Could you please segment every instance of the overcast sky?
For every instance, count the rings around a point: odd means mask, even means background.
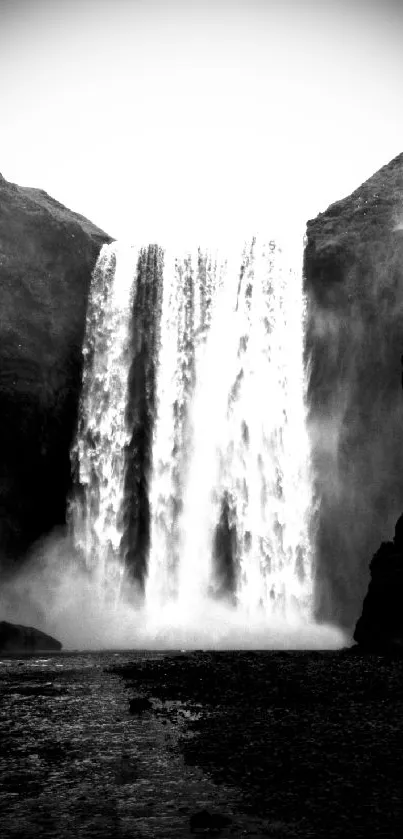
[[[311,217],[354,189],[373,172],[403,150],[403,3],[396,0],[212,0],[0,0],[0,171],[9,181],[40,187],[76,211],[81,212],[116,237],[166,239],[175,232],[198,235],[198,231],[249,231],[255,226],[269,231],[274,221],[284,224]]]

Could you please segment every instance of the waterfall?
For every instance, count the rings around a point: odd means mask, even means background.
[[[70,508],[70,520],[75,546],[84,559],[88,569],[92,570],[97,585],[116,600],[119,596],[123,573],[120,557],[120,548],[123,532],[123,512],[125,465],[125,451],[130,439],[126,418],[128,372],[130,368],[130,322],[136,282],[137,249],[105,245],[102,249],[92,278],[83,351],[83,383],[79,414],[79,426],[72,454],[75,477],[81,490],[73,498]]]
[[[218,254],[196,255],[177,262],[164,287],[161,346],[151,486],[152,532],[147,595],[156,610],[176,597],[176,609],[191,613],[202,598],[230,595],[233,603],[250,615],[258,610],[288,617],[295,613],[309,620],[313,606],[313,562],[310,534],[314,504],[305,400],[306,388],[303,360],[304,305],[300,271],[274,243],[254,243],[242,253],[226,260]],[[218,542],[220,523],[222,547]]]
[[[76,548],[108,597],[118,604],[127,580],[136,580],[151,628],[168,621],[198,622],[206,603],[223,604],[249,621],[260,615],[266,620],[309,621],[313,620],[313,583],[312,526],[315,507],[306,414],[306,377],[303,364],[304,300],[302,289],[302,247],[291,254],[272,241],[255,240],[228,253],[198,249],[177,253],[154,246],[141,250],[111,245],[103,248],[93,275],[84,348],[84,369],[79,425],[73,452],[77,489],[71,507],[71,524]]]
[[[180,584],[178,574],[182,572],[184,504],[190,488],[188,482],[189,455],[195,445],[190,412],[194,398],[201,350],[205,344],[211,321],[213,300],[220,281],[222,269],[213,258],[198,251],[181,259],[172,254],[167,255],[164,282],[157,392],[157,416],[154,436],[153,467],[150,484],[151,522],[151,538],[146,597],[151,613],[165,605],[177,596]]]

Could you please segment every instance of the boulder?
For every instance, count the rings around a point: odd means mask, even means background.
[[[354,634],[354,639],[362,649],[383,652],[396,651],[403,652],[403,516],[396,522],[394,542],[383,542],[373,557],[370,566],[371,578],[367,594],[364,600],[362,614],[357,623]]]
[[[320,619],[336,622],[352,631],[358,618],[368,582],[368,559],[387,536],[403,507],[403,403],[401,357],[403,350],[403,154],[400,154],[347,197],[335,203],[308,223],[304,263],[304,284],[307,300],[306,356],[310,364],[310,378],[308,392],[310,430],[314,447],[314,469],[320,501],[315,528],[317,592],[317,614]]]
[[[35,653],[47,651],[58,651],[62,649],[62,645],[59,641],[37,629],[4,621],[0,621],[0,653]]]
[[[146,711],[152,710],[153,707],[151,701],[147,697],[139,696],[135,696],[130,700],[129,705],[129,712],[134,715],[142,715]]]
[[[81,352],[85,327],[87,301],[91,274],[102,245],[112,239],[83,217],[69,210],[41,190],[20,187],[0,177],[0,560],[3,566],[23,554],[40,535],[65,522],[66,499],[71,479],[69,452],[75,427],[81,379]]]

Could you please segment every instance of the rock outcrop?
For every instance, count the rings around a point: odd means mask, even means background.
[[[70,483],[69,451],[75,425],[81,378],[81,353],[85,324],[87,300],[91,274],[102,244],[112,239],[81,216],[69,210],[40,190],[20,187],[0,177],[0,561],[3,566],[23,554],[39,536],[65,521],[66,497]]]
[[[396,522],[394,542],[383,542],[370,563],[371,579],[366,597],[364,601],[362,614],[357,623],[354,634],[354,640],[365,650],[380,652],[399,651],[403,654],[403,516]]]
[[[306,350],[311,366],[309,393],[311,433],[314,445],[318,495],[321,499],[317,523],[317,609],[319,617],[337,622],[352,630],[359,615],[368,582],[368,558],[387,535],[403,508],[403,395],[401,381],[401,356],[403,352],[403,157],[401,153],[348,197],[335,203],[308,224],[304,266],[305,289],[308,297],[308,318]]]
[[[34,653],[48,651],[58,651],[62,649],[62,645],[58,640],[35,628],[14,624],[4,621],[0,621],[0,653]]]

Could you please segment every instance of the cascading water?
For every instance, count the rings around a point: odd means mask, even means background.
[[[309,443],[306,420],[303,356],[304,304],[299,273],[274,243],[260,244],[254,241],[250,248],[228,260],[212,254],[178,264],[164,290],[162,338],[157,396],[158,416],[155,432],[154,465],[151,483],[152,533],[146,598],[151,614],[164,617],[164,610],[189,624],[208,598],[228,598],[249,621],[259,613],[292,621],[313,619],[313,562],[310,533],[314,509]],[[194,310],[185,318],[179,317],[182,306]],[[168,610],[174,596],[174,609]]]
[[[156,641],[176,625],[196,635],[202,624],[207,642],[209,630],[220,633],[220,623],[243,625],[309,624],[313,619],[313,582],[312,525],[315,509],[306,416],[306,380],[303,362],[304,302],[301,279],[302,248],[292,259],[274,243],[256,241],[234,253],[191,251],[181,256],[156,249],[119,249],[116,245],[104,247],[94,273],[84,351],[84,377],[78,434],[74,450],[81,493],[76,493],[71,518],[76,547],[110,599],[119,605],[123,579],[134,579],[143,593],[143,631]]]
[[[124,568],[119,561],[119,551],[123,533],[124,453],[130,438],[125,416],[127,400],[127,383],[131,360],[130,351],[130,323],[136,279],[137,248],[121,249],[114,245],[103,247],[93,274],[88,310],[83,352],[84,362],[83,381],[78,431],[72,458],[81,492],[72,499],[70,515],[75,545],[94,577],[97,584],[109,598],[118,599]]]
[[[205,344],[211,321],[214,296],[220,283],[222,268],[212,258],[197,252],[180,261],[171,254],[166,261],[167,268],[164,277],[164,284],[157,393],[157,415],[154,439],[150,496],[152,516],[151,521],[151,540],[146,591],[146,600],[149,612],[154,616],[184,589],[180,577],[183,572],[184,507],[190,488],[188,484],[189,457],[194,447],[194,436],[191,419],[191,408],[194,397],[201,351]],[[199,570],[206,559],[206,554],[201,559]],[[206,550],[210,548],[207,541]]]

